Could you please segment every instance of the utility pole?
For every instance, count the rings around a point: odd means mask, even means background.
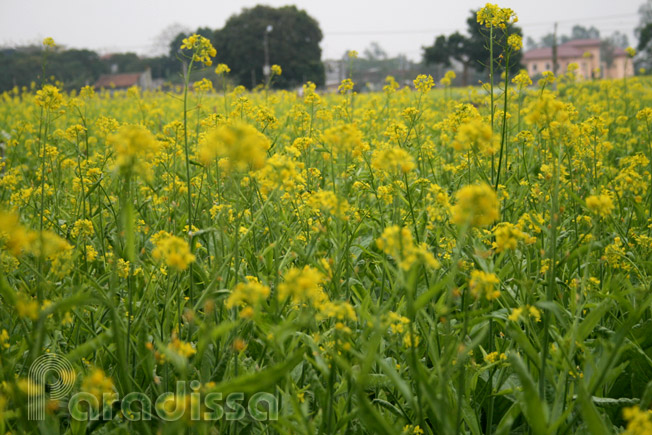
[[[553,72],[555,76],[557,75],[558,65],[557,41],[557,30],[558,24],[556,21],[554,24],[553,40],[552,51],[553,68]]]
[[[269,58],[269,42],[268,37],[269,33],[273,30],[273,26],[269,24],[266,28],[264,35],[264,63],[263,72],[265,79],[265,83],[268,82],[271,71],[270,63]]]

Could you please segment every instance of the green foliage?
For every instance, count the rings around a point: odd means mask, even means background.
[[[424,47],[423,59],[426,64],[437,64],[450,67],[452,59],[463,64],[463,72],[462,79],[463,85],[469,84],[469,68],[481,73],[485,73],[489,71],[490,58],[488,48],[489,30],[477,22],[477,10],[472,10],[467,20],[467,35],[456,32],[448,36],[440,35],[436,38],[432,46]],[[506,44],[506,34],[517,34],[522,36],[522,29],[510,23],[505,30],[495,29],[493,34],[494,40],[494,71],[500,72],[504,67],[504,60],[501,54]],[[514,73],[521,69],[522,50],[511,53],[510,64],[510,71]]]
[[[274,84],[281,88],[290,88],[298,86],[308,81],[312,81],[319,86],[324,84],[324,67],[321,61],[321,49],[319,44],[322,39],[322,33],[318,23],[304,11],[292,6],[277,8],[265,6],[256,6],[228,19],[224,27],[215,32],[214,43],[217,53],[217,62],[227,64],[231,69],[231,76],[235,77],[238,83],[249,87],[259,85],[263,80],[263,68],[265,59],[264,39],[269,25],[273,27],[268,33],[269,59],[270,65],[279,64],[283,70],[283,75],[274,78]]]

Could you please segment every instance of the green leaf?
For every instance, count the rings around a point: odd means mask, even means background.
[[[521,413],[521,408],[519,403],[515,402],[505,413],[499,422],[495,431],[495,435],[505,435],[511,433],[511,428],[513,424],[516,419]]]
[[[522,385],[522,391],[519,395],[523,407],[522,410],[528,423],[534,434],[539,434],[543,435],[548,433],[548,421],[547,408],[540,398],[534,381],[528,369],[520,356],[515,353],[510,353],[509,358],[510,362]]]
[[[610,433],[598,412],[592,400],[590,399],[583,382],[579,382],[578,385],[578,399],[580,407],[580,411],[585,422],[589,429],[589,432],[593,435],[606,435]]]
[[[227,397],[230,393],[237,392],[241,392],[245,394],[252,394],[261,391],[266,391],[273,387],[279,380],[283,378],[298,364],[303,360],[305,351],[304,349],[300,349],[284,361],[270,368],[254,373],[239,376],[233,379],[222,382],[211,388],[211,391],[220,392]]]
[[[577,335],[576,340],[580,342],[584,341],[591,333],[595,327],[600,321],[611,307],[611,299],[606,299],[596,307],[592,309],[579,326],[577,330]]]

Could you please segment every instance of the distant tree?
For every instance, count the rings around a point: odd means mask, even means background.
[[[615,31],[606,39],[615,47],[616,47],[624,49],[628,47],[629,45],[629,40],[627,35],[619,31]]]
[[[46,68],[46,77],[42,77],[42,67],[43,57],[41,52],[28,47],[11,50],[6,50],[0,53],[0,91],[15,87],[29,86],[32,82],[39,84],[53,77],[58,81],[62,82],[66,89],[77,89],[84,85],[91,84],[105,71],[105,65],[101,62],[97,53],[89,50],[58,50],[48,54]]]
[[[477,11],[472,11],[467,21],[467,35],[456,32],[446,38],[443,34],[437,37],[433,46],[424,47],[423,59],[426,64],[439,64],[445,66],[450,66],[453,59],[463,65],[462,80],[463,85],[468,85],[470,69],[474,69],[479,72],[487,72],[491,61],[487,41],[489,36],[487,29],[477,22]],[[503,32],[494,32],[495,41],[494,62],[495,70],[499,75],[503,67],[501,53],[506,44],[506,39]],[[510,61],[510,71],[514,72],[521,69],[522,51],[513,52]],[[507,29],[508,33],[522,35],[522,30],[518,27],[510,24]]]
[[[601,59],[606,63],[607,67],[611,67],[614,61],[615,57],[615,52],[618,48],[622,49],[626,48],[629,44],[627,35],[617,31],[615,31],[612,35],[605,39],[601,41],[601,47],[600,45],[601,55]]]
[[[637,47],[638,51],[646,51],[650,48],[652,40],[652,23],[649,23],[642,26],[637,29],[637,35],[639,39],[638,45]]]
[[[574,25],[571,30],[570,36],[562,35],[561,42],[563,43],[574,40],[585,39],[600,39],[600,31],[593,26],[587,28],[581,25]]]
[[[120,73],[139,72],[145,70],[148,66],[146,61],[134,53],[119,53],[111,55],[109,58],[101,60],[105,65],[105,70],[110,70],[113,65],[117,65],[117,71]]]
[[[51,74],[64,83],[65,87],[69,89],[77,89],[86,85],[92,85],[99,76],[106,70],[97,53],[89,50],[67,50],[54,54],[48,58],[48,75]]]
[[[462,75],[462,84],[465,86],[469,84],[469,75],[471,67],[480,72],[482,69],[480,65],[477,61],[483,57],[485,53],[478,53],[478,47],[471,38],[466,37],[458,32],[455,32],[448,37],[448,51],[451,58],[461,63],[463,68]],[[486,50],[483,44],[481,49]]]
[[[180,34],[188,34],[192,31],[189,28],[178,23],[174,23],[164,28],[154,39],[152,49],[153,56],[163,56],[169,54],[171,42]]]
[[[638,41],[637,50],[641,53],[637,57],[636,66],[639,68],[645,68],[649,70],[652,66],[652,0],[646,0],[648,1],[639,7],[639,24],[635,31]]]
[[[170,78],[178,77],[179,69],[178,60],[170,58],[169,56],[159,56],[155,57],[142,59],[151,70],[152,77],[155,78],[172,79]]]
[[[526,50],[530,50],[538,48],[538,45],[535,39],[530,36],[528,36],[527,38],[526,36],[525,44]]]
[[[553,33],[548,33],[542,37],[539,43],[539,47],[543,48],[544,47],[552,47],[554,44],[555,37]]]
[[[600,39],[600,33],[598,29],[593,26],[587,28],[580,25],[574,25],[571,30],[571,35],[561,35],[557,37],[558,43],[564,43],[575,40],[582,39]],[[549,33],[541,37],[535,47],[530,47],[528,43],[528,49],[534,48],[552,47],[554,42],[554,33]],[[527,37],[529,41],[531,38]]]
[[[432,46],[426,47],[422,47],[424,51],[423,57],[425,62],[428,64],[440,65],[445,67],[451,65],[451,55],[449,43],[447,37],[444,35],[438,35],[436,38]]]
[[[378,42],[372,42],[369,47],[364,50],[364,57],[369,60],[382,60],[387,59],[388,56],[386,51],[382,48]]]
[[[282,68],[283,72],[281,76],[274,79],[275,86],[283,88],[294,87],[310,81],[322,86],[324,82],[324,67],[321,61],[321,49],[319,44],[323,36],[318,22],[304,11],[292,6],[277,8],[259,5],[253,8],[245,9],[239,14],[229,18],[223,28],[215,32],[215,47],[217,51],[217,62],[227,63],[231,69],[230,75],[241,85],[250,86],[263,83],[263,68],[265,60],[264,41],[267,32],[270,65],[277,64]]]

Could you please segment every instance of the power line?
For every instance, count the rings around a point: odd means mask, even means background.
[[[432,28],[430,29],[413,29],[391,30],[368,30],[346,31],[325,31],[324,34],[330,36],[372,35],[412,34],[436,33],[441,32],[449,32],[459,30],[461,28]],[[601,21],[607,21],[604,25],[630,24],[623,21],[622,18],[633,17],[637,17],[638,13],[629,13],[627,14],[617,14],[608,16],[586,17],[579,18],[558,20],[547,22],[533,22],[535,23],[521,22],[517,23],[525,27],[553,26],[555,22],[560,23],[581,23]]]

